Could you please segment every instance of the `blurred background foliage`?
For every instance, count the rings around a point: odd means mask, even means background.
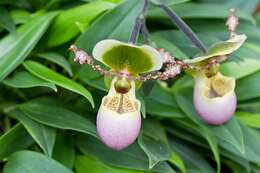
[[[221,69],[224,74],[236,77],[237,81],[236,91],[238,98],[238,108],[235,116],[226,124],[219,126],[210,126],[202,122],[194,110],[192,103],[192,92],[193,82],[190,76],[183,74],[175,80],[167,81],[168,86],[163,83],[156,83],[152,89],[150,83],[142,85],[145,91],[151,90],[149,94],[142,89],[138,90],[138,97],[142,103],[142,113],[144,117],[141,134],[135,144],[120,152],[110,150],[101,143],[96,135],[95,118],[101,99],[106,93],[103,77],[86,66],[80,66],[74,63],[68,49],[69,45],[75,43],[90,54],[94,45],[102,39],[112,38],[127,42],[135,22],[141,11],[144,1],[139,0],[0,0],[0,134],[0,146],[1,172],[8,173],[87,173],[142,173],[146,172],[167,173],[212,173],[216,172],[231,173],[260,173],[260,101],[260,12],[259,0],[164,0],[177,14],[185,20],[198,35],[201,40],[208,46],[219,40],[227,40],[228,32],[224,24],[231,7],[236,8],[241,21],[238,31],[247,35],[248,39],[244,46],[232,55],[229,61],[222,65]],[[191,57],[199,53],[195,46],[176,28],[158,7],[151,5],[146,20],[148,28],[151,33],[151,38],[157,45],[171,52],[173,56],[183,59]],[[142,37],[138,43],[142,43]]]

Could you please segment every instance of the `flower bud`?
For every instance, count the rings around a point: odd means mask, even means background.
[[[208,124],[219,125],[224,123],[230,119],[233,116],[236,109],[236,96],[234,91],[235,85],[235,79],[231,77],[227,77],[222,75],[221,73],[217,73],[217,74],[209,78],[204,74],[197,75],[195,78],[194,97],[193,99],[195,108],[200,117]]]
[[[103,142],[109,147],[116,150],[120,150],[123,149],[134,142],[138,135],[140,130],[141,124],[141,118],[140,109],[141,105],[139,100],[136,99],[135,94],[135,83],[134,81],[119,81],[122,79],[114,78],[112,81],[110,89],[108,95],[103,98],[101,105],[98,112],[97,119],[96,124],[97,122],[97,130],[98,134]],[[120,90],[125,87],[128,91],[127,93],[126,90]],[[130,87],[125,83],[129,82]],[[121,82],[124,84],[121,86]]]

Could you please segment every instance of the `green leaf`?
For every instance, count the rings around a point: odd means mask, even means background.
[[[180,155],[173,151],[171,151],[171,155],[169,161],[171,163],[178,167],[181,171],[183,173],[187,172],[186,171],[186,168],[182,159],[180,156]]]
[[[23,24],[29,21],[31,18],[32,17],[30,12],[27,12],[29,11],[18,9],[20,10],[14,10],[10,11],[10,14],[13,19],[14,23],[17,24]]]
[[[167,139],[166,134],[161,124],[155,121],[150,120],[146,120],[142,125],[142,129],[141,134],[140,134],[138,139],[138,143],[143,150],[145,152],[149,159],[149,167],[150,169],[160,162],[168,160],[170,157],[171,150],[168,144],[168,140]]]
[[[238,79],[242,78],[255,72],[260,70],[260,64],[259,53],[260,53],[259,49],[260,47],[257,45],[248,41],[250,41],[249,39],[241,48],[241,49],[236,52],[235,53],[236,57],[240,58],[239,59],[238,61],[229,61],[221,65],[221,70],[225,75],[232,76],[236,77]]]
[[[55,128],[73,130],[80,132],[86,133],[91,135],[97,137],[95,125],[87,119],[67,109],[60,107],[49,105],[36,103],[32,102],[22,104],[18,106],[27,116],[36,121],[41,123]]]
[[[239,123],[235,117],[233,118],[223,125],[217,126],[210,126],[210,128],[215,135],[220,139],[229,143],[240,151],[240,153],[244,153],[245,152],[244,139],[243,133]]]
[[[80,33],[80,31],[77,26],[76,23],[78,22],[86,24],[90,24],[93,19],[106,10],[113,8],[115,4],[109,2],[103,1],[97,1],[95,2],[94,2],[75,7],[67,10],[62,11],[57,17],[52,26],[49,33],[47,43],[49,47],[57,46],[69,41],[70,40],[78,34]]]
[[[30,135],[29,135],[25,129],[22,124],[18,123],[3,135],[0,138],[0,159],[3,159],[10,155],[10,154],[19,150],[24,149],[28,147],[33,144],[34,141],[33,140]]]
[[[244,138],[245,151],[244,154],[241,154],[238,149],[234,148],[236,147],[231,146],[227,143],[222,142],[221,145],[224,148],[229,151],[233,154],[237,156],[241,157],[249,161],[256,163],[260,163],[260,152],[258,149],[260,145],[260,136],[258,132],[250,128],[249,128],[242,124],[240,124]]]
[[[172,43],[171,42],[167,40],[162,37],[161,37],[154,35],[153,34],[152,39],[156,44],[159,47],[163,48],[168,51],[169,51],[170,54],[175,57],[179,59],[181,59],[188,58],[186,54],[183,52],[177,47]]]
[[[104,79],[103,75],[102,75],[96,71],[95,71],[89,66],[84,66],[80,68],[80,69],[76,75],[80,80],[86,84],[98,89],[102,91],[103,91],[107,92],[108,90],[106,86],[105,87]]]
[[[176,103],[176,101],[172,95],[161,86],[158,84],[156,84],[149,95],[144,97],[145,102],[146,112],[150,114],[162,117],[175,117],[177,118],[184,117],[183,113]]]
[[[20,151],[13,154],[8,158],[8,162],[7,163],[4,167],[4,173],[26,173],[30,172],[45,173],[73,173],[73,172],[54,160],[48,157],[38,153],[30,151]]]
[[[237,106],[239,111],[245,112],[260,113],[260,104],[259,99],[255,99],[255,100],[244,102],[238,104],[238,106]]]
[[[37,54],[37,56],[43,58],[59,65],[65,69],[69,74],[70,76],[74,75],[72,73],[72,71],[71,67],[68,61],[61,55],[57,53],[51,52],[46,52],[48,53],[43,53]]]
[[[240,121],[248,126],[255,128],[260,128],[260,114],[258,113],[259,114],[247,112],[236,112],[236,115],[237,117]]]
[[[140,170],[145,171],[149,171],[161,173],[172,173],[176,172],[165,162],[162,162],[156,165],[153,169],[149,170],[149,162],[146,155],[145,154],[142,150],[136,143],[121,151],[118,151],[112,150],[108,148],[102,143],[99,140],[89,136],[85,135],[82,135],[78,137],[77,141],[77,145],[80,151],[83,153],[99,160],[110,166],[113,166],[123,168]]]
[[[176,5],[172,5],[170,6],[181,18],[186,19],[226,19],[229,15],[229,11],[230,7],[225,5],[226,4],[206,3],[184,3],[182,4]],[[154,20],[160,20],[165,19],[168,17],[159,9],[154,9],[149,12],[149,16],[148,17],[153,19]],[[248,21],[252,23],[256,23],[255,22],[254,18],[250,15],[241,10],[237,9],[236,10],[237,15],[240,19]],[[214,11],[214,13],[211,12]]]
[[[15,34],[16,30],[14,22],[8,11],[3,7],[0,7],[0,26],[4,28],[10,32],[10,33]]]
[[[81,85],[77,83],[72,80],[65,77],[41,64],[34,61],[25,61],[23,64],[27,70],[36,76],[42,79],[55,84],[62,87],[72,91],[76,93],[80,94],[86,98],[91,104],[93,108],[94,106],[94,102],[92,97],[88,90],[86,89]]]
[[[198,171],[198,173],[213,173],[215,172],[213,168],[210,165],[194,146],[191,146],[177,139],[172,139],[168,141],[173,151],[180,155],[184,161],[184,163],[187,169],[186,168],[186,172],[190,172],[188,170],[196,168]]]
[[[58,133],[57,134],[55,146],[53,150],[53,153],[52,158],[56,160],[64,165],[69,168],[72,169],[74,165],[75,159],[75,158],[74,139],[72,135],[61,131]]]
[[[36,17],[29,22],[23,25],[17,30],[17,34],[15,36],[11,35],[9,35],[3,38],[0,42],[0,81],[1,81],[19,65],[25,59],[35,46],[44,33],[48,27],[51,21],[57,14],[56,12],[52,12],[46,14],[42,16]]]
[[[91,27],[87,29],[85,33],[82,34],[76,42],[77,46],[85,50],[90,53],[97,42],[102,41],[100,40],[111,38],[127,42],[130,37],[131,31],[135,23],[136,18],[139,16],[141,11],[144,4],[144,1],[136,0],[132,0],[130,1],[126,1],[111,10],[95,22]]]
[[[192,93],[188,91],[183,89],[184,90],[177,90],[179,91],[174,93],[176,100],[178,104],[190,119],[200,126],[201,128],[198,132],[202,134],[207,141],[209,145],[212,150],[217,166],[217,172],[220,172],[221,165],[220,160],[220,158],[218,146],[216,138],[211,131],[210,131],[206,128],[197,114],[193,106],[191,97],[189,96],[192,96]]]
[[[2,5],[10,5],[21,8],[30,8],[31,7],[28,1],[26,0],[1,0],[0,3]]]
[[[54,128],[46,126],[35,121],[29,118],[22,112],[18,110],[10,110],[12,111],[8,112],[10,115],[18,119],[24,126],[28,132],[37,143],[42,149],[47,156],[51,157],[55,141],[56,135],[56,131]]]
[[[77,157],[75,165],[77,173],[85,173],[86,171],[86,170],[92,173],[144,173],[144,171],[133,170],[120,168],[109,166],[101,162],[100,161],[90,157],[91,156],[84,155],[86,156],[79,156]]]
[[[23,88],[40,87],[48,87],[52,89],[56,92],[57,92],[57,89],[55,85],[54,84],[41,79],[27,72],[17,72],[12,78],[8,78],[3,81],[4,84],[11,87],[18,88]]]
[[[171,5],[176,5],[190,1],[191,0],[163,0],[162,2],[168,5],[173,6]]]
[[[236,88],[237,97],[239,101],[241,101],[256,98],[260,97],[259,89],[260,87],[259,79],[260,75],[260,72],[257,72],[251,75],[241,79],[237,81]]]

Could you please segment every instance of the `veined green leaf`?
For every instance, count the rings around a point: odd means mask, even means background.
[[[236,112],[236,115],[237,117],[240,121],[248,126],[255,128],[260,128],[260,114],[258,113],[242,112]]]
[[[198,173],[212,173],[216,172],[214,170],[205,159],[204,157],[197,152],[196,148],[195,148],[192,146],[190,146],[181,141],[177,139],[172,139],[168,141],[173,151],[180,155],[184,161],[184,163],[186,167],[186,171],[187,173],[189,169],[194,169],[195,167],[198,171]]]
[[[242,157],[242,158],[255,163],[259,163],[260,161],[260,152],[258,149],[258,148],[260,144],[260,139],[259,141],[260,136],[258,132],[258,131],[252,129],[247,127],[241,123],[240,124],[244,138],[245,152],[242,154],[240,153],[238,149],[234,147],[229,145],[228,143],[222,142],[221,145],[222,147],[230,152],[236,156]]]
[[[23,24],[27,22],[31,19],[32,16],[31,13],[25,10],[24,10],[18,9],[20,10],[14,10],[10,11],[10,14],[13,19],[14,23],[17,24]]]
[[[179,154],[178,155],[175,151],[171,151],[171,155],[169,161],[171,163],[178,167],[181,171],[183,173],[187,172],[186,171],[186,168],[182,159]]]
[[[158,47],[163,48],[167,51],[168,51],[172,54],[171,55],[179,59],[181,59],[188,58],[186,54],[183,52],[177,47],[172,43],[171,42],[167,40],[162,37],[161,37],[154,35],[153,34],[152,39],[156,44]]]
[[[34,103],[35,102],[30,102],[19,105],[20,110],[26,114],[29,117],[34,120],[38,122],[55,128],[64,129],[74,130],[80,132],[89,134],[93,136],[97,137],[95,125],[92,122],[85,118],[67,109],[50,105]]]
[[[86,89],[81,85],[77,83],[70,79],[69,79],[54,71],[41,64],[34,61],[25,61],[23,64],[27,70],[36,76],[42,79],[55,84],[62,87],[72,91],[81,95],[85,97],[91,104],[93,108],[94,106],[94,102],[92,97],[88,90]]]
[[[241,101],[256,98],[260,97],[259,88],[260,90],[260,85],[259,80],[260,76],[260,72],[255,72],[257,73],[252,74],[241,79],[237,81],[236,86],[236,91],[238,100]]]
[[[146,112],[152,115],[163,117],[175,117],[177,118],[184,117],[182,110],[179,108],[173,96],[166,90],[161,86],[158,84],[156,84],[153,88],[149,95],[144,97],[146,109]]]
[[[56,135],[56,131],[54,128],[46,126],[35,121],[27,117],[24,113],[19,110],[16,110],[14,109],[9,112],[8,113],[13,117],[17,118],[24,126],[28,132],[32,137],[38,144],[42,149],[47,156],[51,157],[52,155],[52,151],[54,146]]]
[[[50,61],[55,63],[59,65],[65,69],[69,74],[71,77],[72,75],[72,70],[70,65],[68,61],[61,55],[57,53],[51,52],[46,52],[48,53],[43,53],[37,54],[37,56]]]
[[[48,27],[51,21],[57,14],[57,12],[51,12],[44,15],[37,17],[36,17],[19,28],[16,35],[9,35],[4,38],[0,41],[0,70],[1,68],[0,75],[0,81],[2,80],[18,66],[27,56],[30,53],[44,33]]]
[[[29,135],[25,129],[22,124],[18,123],[3,135],[0,138],[0,159],[3,159],[10,155],[10,154],[19,150],[25,149],[31,145],[32,145],[34,141],[33,140],[30,135]]]
[[[8,158],[8,162],[7,163],[4,167],[4,173],[26,173],[30,172],[45,173],[74,173],[56,161],[48,157],[36,152],[30,151],[20,151],[13,154]]]
[[[77,173],[85,173],[86,171],[87,170],[92,173],[144,173],[146,172],[142,171],[127,169],[119,168],[110,166],[103,163],[96,159],[90,157],[90,156],[85,155],[83,156],[78,156],[76,160],[76,164],[75,165]]]
[[[161,173],[175,173],[175,171],[165,162],[158,163],[153,169],[149,170],[149,163],[148,159],[145,154],[142,150],[136,143],[121,151],[118,151],[112,150],[108,148],[97,139],[94,138],[86,135],[84,135],[79,136],[77,141],[77,145],[81,152],[94,158],[96,158],[101,161],[108,165],[122,168],[133,169],[144,171],[149,171]]]
[[[230,7],[224,4],[208,3],[184,3],[182,4],[169,6],[182,18],[187,19],[226,19],[228,16]],[[160,20],[165,19],[168,17],[159,9],[154,9],[149,12],[149,18]],[[254,18],[250,15],[241,10],[237,9],[237,13],[238,17],[244,20],[251,21],[249,22],[255,23],[255,22]]]
[[[197,114],[193,106],[191,96],[192,96],[192,92],[182,89],[183,90],[178,90],[178,92],[175,92],[174,95],[178,104],[189,118],[201,127],[201,129],[197,132],[200,132],[202,135],[207,141],[209,145],[212,150],[217,166],[218,172],[220,172],[221,167],[220,156],[217,141],[216,137],[215,137],[211,131],[209,131],[201,121],[201,120]]]
[[[76,152],[75,154],[74,141],[73,135],[66,132],[58,131],[56,138],[55,146],[54,146],[52,158],[56,160],[61,163],[67,167],[71,169],[74,167],[75,158]]]
[[[76,24],[77,22],[84,23],[84,24],[89,23],[98,15],[106,10],[113,8],[115,4],[109,2],[103,1],[98,1],[94,2],[75,7],[67,10],[62,11],[57,17],[55,21],[50,30],[48,37],[48,41],[47,43],[49,47],[57,46],[66,42],[70,40],[78,34],[79,34],[80,30],[78,28]]]
[[[164,129],[161,124],[155,121],[149,120],[147,119],[142,125],[142,129],[141,134],[140,134],[138,139],[138,143],[143,150],[145,152],[149,159],[149,167],[150,169],[160,162],[168,160],[170,157],[171,150],[168,144],[168,140],[165,133]]]
[[[254,43],[252,43],[248,41],[248,42],[245,43],[241,49],[236,52],[238,53],[235,52],[236,57],[240,58],[239,59],[238,61],[229,61],[221,65],[221,70],[225,75],[232,76],[238,79],[240,79],[256,72],[260,70],[260,62],[259,53],[260,53],[259,49],[260,47]]]
[[[16,88],[23,88],[40,87],[48,87],[52,89],[56,92],[57,90],[56,86],[54,84],[41,79],[27,72],[17,72],[14,77],[5,79],[3,82],[5,85]]]

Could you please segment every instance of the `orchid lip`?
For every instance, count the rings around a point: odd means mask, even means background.
[[[199,115],[206,123],[216,125],[222,124],[229,120],[233,115],[235,111],[236,107],[236,96],[234,90],[235,86],[235,82],[234,78],[224,76],[220,73],[217,74],[209,78],[203,74],[197,75],[195,81],[194,96],[193,101],[194,99],[194,105],[196,110]]]
[[[135,82],[131,80],[131,88],[128,93],[124,94],[120,93],[117,93],[115,89],[114,84],[118,79],[114,78],[112,82],[111,87],[107,96],[102,99],[102,103],[98,112],[97,119],[97,130],[98,134],[103,142],[110,148],[117,150],[121,150],[134,142],[138,135],[141,127],[141,120],[140,109],[141,105],[139,100],[136,99],[135,94]]]

